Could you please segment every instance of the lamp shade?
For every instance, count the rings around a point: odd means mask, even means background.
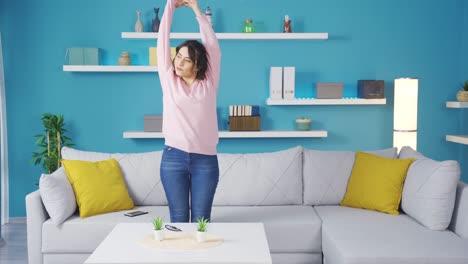
[[[417,144],[417,120],[418,98],[418,79],[404,78],[395,79],[394,100],[394,136],[393,145],[399,149],[403,146],[409,146],[416,150]]]

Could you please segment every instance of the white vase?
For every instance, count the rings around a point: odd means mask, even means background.
[[[162,229],[160,230],[154,230],[154,239],[157,240],[161,241],[164,240],[164,230]]]
[[[135,11],[137,12],[137,20],[135,24],[135,32],[144,32],[144,29],[143,24],[141,20],[141,11],[139,10]]]
[[[197,241],[200,242],[205,242],[206,240],[206,232],[203,232],[197,231],[196,237],[197,235]]]

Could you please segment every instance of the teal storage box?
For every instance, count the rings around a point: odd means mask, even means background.
[[[98,48],[83,48],[75,47],[73,48],[68,48],[67,51],[66,60],[67,60],[66,64],[71,65],[100,65],[100,49]]]

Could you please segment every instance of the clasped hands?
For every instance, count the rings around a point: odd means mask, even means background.
[[[192,8],[192,9],[198,7],[198,1],[196,0],[176,0],[175,7],[176,5],[176,8],[183,6],[186,6]]]

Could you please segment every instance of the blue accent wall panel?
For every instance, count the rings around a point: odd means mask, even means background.
[[[465,29],[462,32],[462,48],[461,53],[459,57],[460,62],[459,63],[460,83],[468,80],[468,66],[466,62],[466,58],[468,58],[468,33]],[[461,167],[462,175],[465,182],[468,182],[468,145],[459,145],[459,160]],[[457,134],[464,135],[468,135],[468,109],[455,109],[459,111],[459,121],[460,127]],[[463,29],[468,28],[468,3],[465,1],[460,1],[460,7],[463,11],[462,21]],[[459,85],[456,90],[462,90],[461,86]]]
[[[380,0],[330,0],[326,1],[312,0],[232,0],[228,1],[198,0],[203,10],[208,5],[212,8],[215,27],[217,32],[240,32],[245,19],[252,18],[257,32],[281,32],[284,14],[291,16],[293,32],[329,32],[329,39],[325,41],[307,40],[282,41],[220,40],[223,57],[218,101],[219,127],[226,130],[229,104],[255,104],[261,107],[262,129],[293,130],[296,117],[308,117],[312,119],[312,128],[328,130],[328,139],[220,139],[218,152],[259,152],[279,150],[301,145],[307,148],[323,150],[371,150],[391,147],[393,124],[393,86],[395,77],[419,77],[418,151],[435,160],[454,159],[461,161],[464,171],[463,179],[467,180],[467,147],[444,141],[446,134],[462,133],[462,129],[467,130],[466,113],[445,108],[445,101],[454,100],[459,83],[468,78],[468,69],[464,63],[468,50],[466,30],[467,8],[462,0]],[[133,31],[136,20],[136,10],[141,9],[145,31],[149,31],[154,12],[153,7],[160,6],[159,19],[166,1],[159,0],[43,1],[16,0],[10,1],[0,0],[0,29],[3,35],[8,119],[10,186],[10,216],[25,216],[24,196],[35,189],[42,169],[30,163],[31,155],[36,149],[34,134],[42,133],[41,115],[46,112],[63,113],[70,136],[78,149],[103,152],[140,152],[163,149],[163,139],[123,139],[123,131],[143,130],[143,115],[148,114],[160,114],[162,110],[161,88],[157,73],[79,73],[62,71],[66,49],[70,47],[97,47],[102,49],[102,63],[115,66],[122,51],[130,51],[133,64],[148,65],[148,47],[157,45],[155,40],[121,39],[121,32]],[[358,79],[380,79],[385,81],[386,105],[366,106],[266,106],[265,101],[269,94],[269,66],[296,66],[296,89],[298,98],[314,96],[314,83],[319,82],[344,82],[345,96],[355,96]],[[186,7],[176,10],[172,31],[177,32],[197,32],[198,26],[192,11]],[[174,46],[182,41],[173,40]]]

